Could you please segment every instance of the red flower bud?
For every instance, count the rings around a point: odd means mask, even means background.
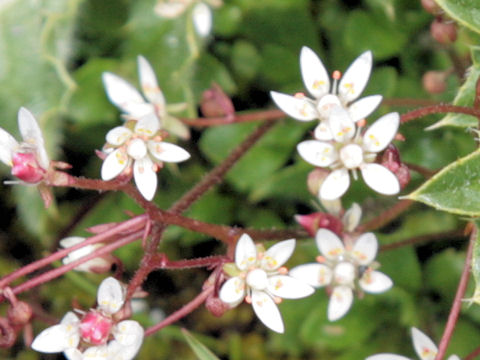
[[[341,221],[336,217],[327,213],[317,212],[312,214],[304,215],[295,215],[295,220],[308,232],[310,236],[314,236],[319,228],[324,228],[332,231],[340,236],[343,230],[343,225]]]
[[[200,105],[202,113],[205,117],[220,117],[224,116],[229,119],[233,120],[233,116],[235,112],[233,104],[231,100],[224,92],[220,86],[214,83],[211,88],[203,92],[201,105]]]
[[[438,42],[442,44],[449,44],[455,42],[457,35],[456,25],[452,22],[448,23],[443,22],[442,18],[436,18],[432,23],[430,29],[431,34],[434,39]]]
[[[422,80],[422,84],[424,89],[431,94],[435,94],[442,93],[446,90],[447,86],[446,81],[446,73],[439,71],[428,71],[423,75]]]
[[[13,166],[12,169],[12,174],[18,178],[28,183],[37,183],[41,181],[44,177],[46,171],[38,164],[36,157],[34,153],[14,153],[12,157]]]
[[[429,13],[435,15],[441,14],[442,10],[435,0],[421,0],[421,4],[424,9]]]
[[[405,164],[401,162],[400,155],[398,149],[391,143],[386,149],[382,157],[381,164],[387,168],[394,173],[398,180],[400,184],[401,190],[409,183],[410,179],[410,172],[408,168]]]
[[[210,313],[217,317],[221,317],[226,311],[230,309],[229,305],[220,300],[218,296],[211,295],[206,299],[205,304],[205,306]]]
[[[28,303],[21,301],[17,301],[8,308],[7,315],[9,322],[13,325],[18,325],[22,326],[28,324],[32,318],[33,312],[32,308]]]

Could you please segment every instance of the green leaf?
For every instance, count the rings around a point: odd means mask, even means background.
[[[418,189],[412,193],[406,196],[406,198],[424,203],[437,209],[461,215],[474,216],[480,216],[480,184],[479,180],[480,168],[480,149],[450,164],[437,174],[427,181]]]
[[[473,63],[468,72],[468,74],[464,83],[459,90],[453,101],[453,105],[470,107],[473,106],[476,92],[476,84],[480,75],[480,46],[471,46],[471,55]],[[456,113],[450,113],[444,117],[439,121],[426,129],[430,130],[445,126],[472,127],[478,127],[478,120],[476,117],[464,114]]]
[[[480,10],[478,0],[436,0],[436,3],[451,17],[461,24],[467,27],[476,32],[480,33]]]
[[[475,241],[472,257],[472,273],[474,280],[475,284],[475,288],[474,293],[471,299],[474,303],[480,304],[480,231],[477,231],[477,238]],[[479,228],[480,224],[480,219],[476,219],[475,222],[477,229]]]
[[[199,360],[219,360],[219,358],[212,353],[209,349],[198,340],[194,337],[186,329],[182,329],[182,332],[188,344],[197,356]]]

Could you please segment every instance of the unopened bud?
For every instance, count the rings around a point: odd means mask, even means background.
[[[442,10],[435,0],[421,0],[421,4],[424,9],[429,13],[435,15],[441,14]]]
[[[8,320],[4,318],[0,318],[0,348],[8,348],[12,347],[15,343],[16,339],[17,336],[15,331],[10,324]]]
[[[44,177],[46,172],[38,163],[36,157],[34,153],[19,153],[13,153],[12,160],[13,165],[12,170],[12,174],[18,178],[28,183],[37,183],[41,181]]]
[[[205,306],[210,313],[217,317],[221,317],[226,311],[230,309],[229,305],[220,300],[218,296],[210,295],[206,300],[205,302]]]
[[[225,93],[220,86],[214,83],[211,88],[203,92],[201,105],[200,105],[202,113],[205,117],[220,117],[224,116],[232,120],[234,115],[235,111],[233,104],[231,100]]]
[[[410,172],[408,168],[405,164],[401,162],[400,155],[398,149],[394,145],[390,144],[386,149],[382,157],[381,164],[394,173],[398,180],[400,184],[402,190],[410,181]]]
[[[446,90],[447,86],[446,81],[446,73],[439,71],[428,71],[423,75],[422,80],[423,87],[428,93],[433,94],[437,94],[442,93]]]
[[[324,228],[332,231],[340,236],[343,230],[343,225],[341,220],[334,216],[327,213],[317,212],[312,214],[304,215],[295,215],[295,220],[307,231],[310,236],[314,236],[319,228]]]
[[[431,34],[434,39],[438,42],[442,44],[449,44],[455,42],[457,35],[456,25],[452,22],[448,23],[443,22],[439,17],[432,22],[430,29]]]
[[[14,325],[18,325],[23,326],[30,322],[33,314],[33,311],[31,307],[28,303],[21,301],[17,301],[8,308],[7,315],[9,322]]]

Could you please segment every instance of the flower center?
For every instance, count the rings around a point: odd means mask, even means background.
[[[113,324],[113,320],[105,316],[98,312],[92,310],[88,313],[86,315],[82,320],[79,327],[82,340],[94,345],[100,345],[105,344],[108,340]]]
[[[136,160],[140,159],[145,157],[147,153],[147,148],[145,142],[141,139],[137,138],[132,140],[128,146],[127,152],[129,156]]]
[[[336,283],[340,285],[348,285],[352,284],[355,278],[355,267],[352,263],[348,262],[339,262],[341,263],[337,264],[334,270],[334,278]]]
[[[265,271],[261,269],[255,269],[250,271],[247,275],[246,280],[247,285],[253,289],[258,290],[265,290],[268,284],[268,279],[267,275]]]
[[[328,94],[324,96],[318,101],[317,108],[317,110],[321,119],[328,119],[331,113],[331,110],[336,106],[341,106],[341,103],[339,99],[336,95]]]
[[[45,170],[38,164],[36,157],[34,153],[22,153],[18,152],[13,154],[12,159],[13,166],[12,169],[12,174],[18,178],[28,183],[37,183],[42,180],[45,174]]]
[[[342,162],[347,169],[351,169],[358,168],[363,162],[363,149],[359,145],[355,144],[349,144],[341,148],[340,153],[340,158]]]

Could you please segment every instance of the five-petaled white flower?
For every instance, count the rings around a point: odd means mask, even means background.
[[[117,75],[107,72],[103,73],[102,78],[107,95],[112,103],[125,113],[124,116],[128,119],[140,120],[144,117],[156,117],[160,124],[161,128],[181,138],[186,139],[190,137],[189,129],[178,119],[167,113],[167,107],[173,111],[184,107],[184,104],[175,104],[167,106],[164,96],[158,85],[157,79],[152,67],[148,61],[142,56],[138,56],[138,69],[140,82],[144,97],[129,83]]]
[[[356,100],[364,89],[369,79],[372,66],[372,53],[368,51],[363,53],[351,64],[342,77],[339,71],[333,72],[333,84],[330,83],[329,75],[322,62],[314,52],[309,47],[303,47],[300,56],[300,64],[303,81],[305,86],[314,99],[311,99],[300,93],[293,96],[272,91],[271,96],[279,108],[290,116],[301,121],[309,121],[317,119],[321,122],[316,128],[314,133],[316,138],[320,140],[330,140],[334,137],[326,123],[334,106],[340,106],[346,110],[351,121],[356,122],[363,119],[372,113],[378,106],[382,100],[382,95],[373,95]]]
[[[386,195],[392,195],[400,192],[400,185],[396,176],[385,167],[374,162],[378,153],[385,149],[395,136],[400,122],[398,113],[390,113],[383,116],[370,126],[361,137],[360,127],[357,129],[342,107],[334,107],[328,120],[328,125],[334,137],[334,142],[329,142],[314,140],[307,140],[298,144],[297,149],[302,158],[313,165],[320,167],[329,167],[333,170],[326,178],[319,189],[319,198],[327,200],[331,200],[339,198],[346,192],[350,185],[349,171],[352,171],[355,180],[357,177],[357,169],[361,172],[363,178],[367,185],[377,192]]]
[[[222,287],[219,294],[220,299],[232,307],[236,306],[244,300],[252,304],[255,314],[266,326],[272,330],[280,333],[284,333],[284,324],[279,310],[276,304],[280,303],[282,298],[291,299],[303,298],[312,294],[314,290],[311,286],[288,275],[288,270],[283,266],[293,253],[295,246],[295,240],[291,239],[279,242],[265,251],[261,245],[256,246],[252,240],[247,234],[243,234],[238,241],[235,252],[235,264],[227,264],[225,268],[226,272],[233,277],[226,281]]]
[[[131,320],[115,321],[112,316],[122,308],[125,300],[125,292],[123,287],[115,278],[109,277],[100,284],[97,296],[97,308],[83,314],[79,317],[73,312],[68,312],[63,318],[60,323],[44,330],[34,339],[32,346],[34,350],[45,353],[52,353],[63,352],[67,359],[72,360],[102,359],[109,360],[130,360],[135,357],[143,341],[144,329],[135,321]]]
[[[438,351],[437,347],[429,337],[415,327],[411,327],[411,333],[415,351],[420,359],[421,360],[434,360],[436,356]],[[368,357],[366,360],[409,360],[409,358],[402,356],[394,354],[385,353],[383,354],[379,354]],[[461,360],[457,355],[452,355],[448,357],[448,360]]]
[[[140,192],[147,200],[151,200],[154,196],[157,186],[157,179],[156,172],[163,166],[163,162],[171,162],[175,163],[185,161],[191,156],[187,151],[177,145],[162,141],[162,137],[159,123],[154,115],[150,114],[150,116],[145,116],[137,121],[127,121],[126,125],[114,128],[107,133],[106,138],[107,143],[103,150],[108,153],[103,163],[101,170],[101,176],[103,180],[111,180],[119,175],[133,164],[133,174],[137,188]]]
[[[12,168],[12,174],[24,182],[33,184],[38,183],[44,179],[49,166],[50,162],[45,149],[42,133],[34,117],[30,111],[22,107],[18,113],[18,124],[23,140],[20,144],[6,131],[0,128],[0,160]]]
[[[389,289],[393,284],[390,278],[384,274],[372,268],[378,247],[377,239],[373,233],[362,234],[355,242],[353,246],[345,247],[337,235],[326,229],[318,229],[316,236],[316,243],[319,250],[322,255],[317,258],[318,263],[303,264],[291,269],[290,275],[315,287],[328,286],[331,291],[327,314],[328,320],[333,321],[338,320],[346,314],[352,305],[354,292],[358,284],[361,290],[370,293],[380,293]]]
[[[212,25],[212,14],[211,10],[207,4],[213,7],[218,7],[223,4],[222,0],[206,0],[205,2],[193,0],[159,0],[155,8],[155,12],[160,16],[166,18],[175,18],[181,16],[188,8],[194,4],[192,11],[192,17],[193,23],[197,32],[201,37],[205,37],[210,33]]]

